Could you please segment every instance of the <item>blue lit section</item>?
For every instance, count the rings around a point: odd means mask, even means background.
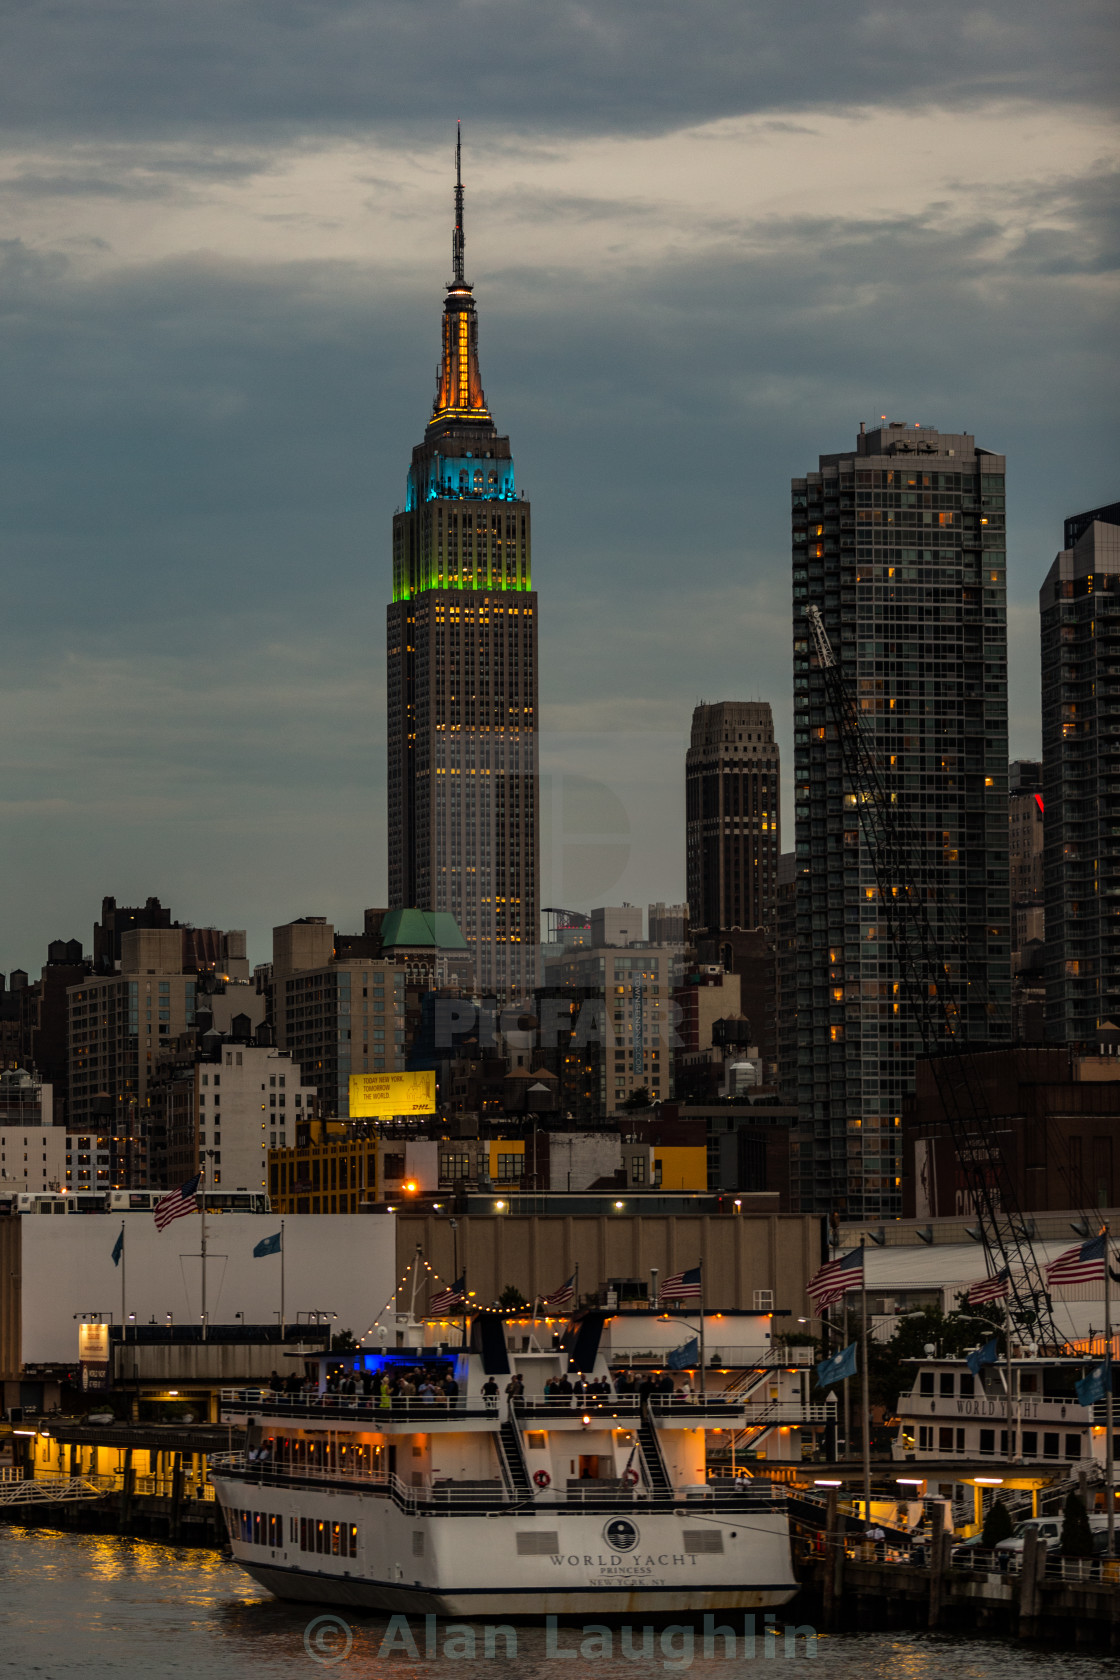
[[[512,502],[517,500],[513,460],[488,456],[462,455],[446,456],[434,451],[418,465],[415,461],[408,474],[405,511],[415,511],[421,503],[438,499]]]

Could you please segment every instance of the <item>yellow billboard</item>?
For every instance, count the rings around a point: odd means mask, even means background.
[[[420,1071],[353,1075],[349,1079],[349,1106],[351,1118],[386,1117],[435,1113],[435,1071]]]

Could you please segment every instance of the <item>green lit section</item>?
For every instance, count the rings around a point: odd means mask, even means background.
[[[474,504],[442,499],[429,501],[396,515],[393,530],[393,601],[407,601],[431,590],[446,589],[528,592],[532,589],[530,511],[528,502]]]

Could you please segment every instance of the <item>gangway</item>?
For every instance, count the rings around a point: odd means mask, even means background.
[[[90,1476],[49,1476],[27,1479],[4,1475],[0,1480],[0,1508],[60,1503],[103,1498],[109,1490],[97,1485],[97,1480]]]

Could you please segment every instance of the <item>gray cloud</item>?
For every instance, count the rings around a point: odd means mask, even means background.
[[[184,918],[249,927],[257,960],[276,920],[316,912],[353,927],[384,891],[382,667],[391,516],[430,401],[443,276],[337,260],[235,260],[220,249],[103,263],[123,222],[265,173],[338,133],[371,146],[363,192],[395,228],[423,213],[377,149],[428,148],[458,114],[500,157],[561,157],[572,134],[649,134],[751,112],[762,134],[808,133],[836,108],[930,109],[930,147],[938,145],[937,112],[989,104],[1096,106],[1110,95],[1112,9],[1097,1],[997,0],[966,10],[943,0],[913,9],[729,0],[533,4],[515,0],[18,0],[6,10],[0,110],[10,161],[0,191],[14,236],[0,242],[0,505],[3,515],[5,653],[0,678],[0,967],[36,965],[48,937],[87,933],[102,892],[130,901],[158,891]],[[880,412],[968,430],[1009,457],[1013,754],[1037,752],[1037,589],[1070,511],[1115,498],[1114,319],[1103,279],[1115,266],[1114,183],[1104,165],[1057,182],[939,187],[938,200],[878,216],[839,197],[829,214],[805,215],[797,195],[765,221],[634,197],[508,189],[489,208],[517,229],[560,223],[587,259],[554,273],[511,243],[477,274],[486,390],[534,506],[535,576],[541,593],[545,767],[616,783],[632,819],[631,899],[683,896],[680,742],[698,698],[752,693],[774,701],[789,766],[788,480]],[[299,196],[260,221],[315,223]],[[910,168],[903,148],[873,165],[896,184]]]
[[[546,6],[523,0],[246,0],[232,7],[225,0],[28,0],[8,7],[0,82],[0,122],[18,132],[179,135],[391,130],[425,133],[457,116],[489,128],[651,132],[743,111],[807,111],[849,104],[936,100],[963,107],[995,97],[1109,100],[1114,63],[1114,15],[1104,0],[986,0],[963,11],[955,0],[928,0],[919,13],[866,0],[843,8],[828,0],[795,0],[781,7],[754,0],[602,0],[557,0]]]
[[[11,242],[0,251],[0,326],[9,347],[0,407],[0,503],[5,507],[6,645],[0,680],[0,846],[9,862],[0,887],[6,963],[33,966],[47,937],[86,931],[101,893],[164,895],[182,916],[250,927],[258,959],[272,923],[294,913],[326,913],[351,926],[383,892],[382,617],[389,586],[389,519],[424,421],[437,340],[441,288],[337,263],[243,264],[212,256],[144,264],[92,277],[65,259]],[[1101,349],[1112,329],[1104,292],[1047,264],[995,209],[969,221],[932,206],[905,216],[803,217],[719,228],[713,242],[616,276],[499,269],[479,287],[486,389],[533,502],[546,738],[570,764],[574,731],[589,762],[659,820],[635,820],[629,896],[677,898],[683,890],[679,754],[651,752],[659,771],[639,799],[627,783],[636,727],[681,737],[693,703],[716,687],[773,700],[788,753],[788,480],[880,412],[969,430],[1010,457],[1014,751],[1036,751],[1035,593],[1068,512],[1114,496],[1111,379]],[[1105,245],[1097,177],[1062,188],[1067,245],[1087,257]]]

